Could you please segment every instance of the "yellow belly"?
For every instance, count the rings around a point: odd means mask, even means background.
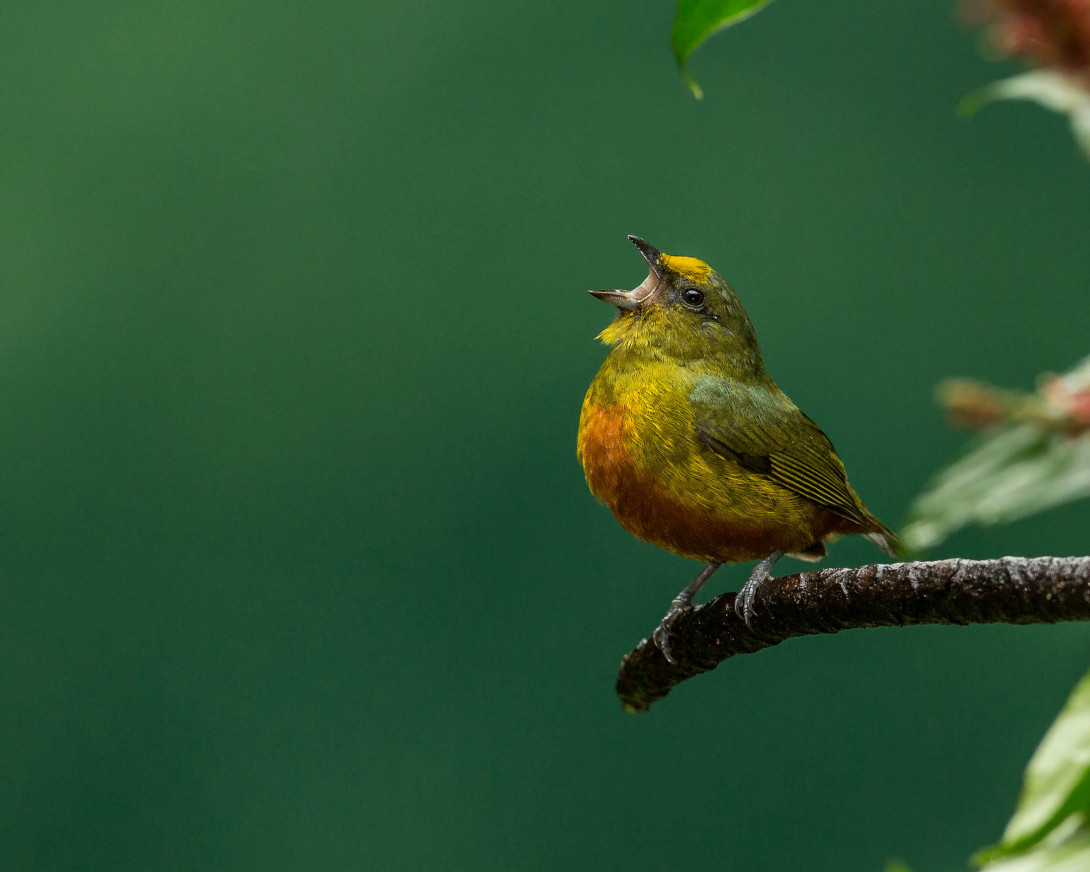
[[[578,450],[590,490],[607,504],[622,526],[636,537],[683,556],[710,562],[734,562],[763,558],[776,549],[799,553],[822,539],[836,526],[836,517],[768,480],[712,453],[697,440],[695,428],[686,428],[685,409],[633,410],[620,403],[600,405],[588,394],[580,421]]]

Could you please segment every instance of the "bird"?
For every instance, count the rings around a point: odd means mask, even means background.
[[[640,237],[628,236],[650,267],[647,278],[633,290],[592,290],[588,293],[616,308],[616,317],[597,337],[611,349],[585,395],[578,426],[577,451],[590,490],[634,537],[707,565],[675,599],[652,637],[668,661],[675,662],[669,646],[669,627],[688,610],[701,587],[723,564],[759,560],[735,601],[736,613],[753,628],[755,593],[784,554],[811,562],[826,556],[828,542],[843,535],[861,534],[894,558],[902,553],[896,535],[870,512],[848,482],[843,463],[825,433],[785,395],[766,372],[754,327],[733,288],[708,264],[696,258],[664,254]]]

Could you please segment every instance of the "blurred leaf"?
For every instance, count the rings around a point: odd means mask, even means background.
[[[1058,829],[1048,838],[1029,851],[1016,857],[999,859],[982,867],[984,872],[1087,872],[1090,868],[1090,832],[1080,826],[1079,816],[1074,816],[1068,826]]]
[[[908,551],[917,552],[935,545],[963,526],[974,523],[984,525],[1007,523],[1054,506],[1090,495],[1090,436],[1072,437],[1058,427],[1033,422],[1007,424],[980,438],[967,454],[943,471],[913,505],[901,537]],[[1071,390],[1084,391],[1090,387],[1090,357],[1062,378]]]
[[[694,50],[709,36],[750,16],[767,4],[771,0],[679,0],[672,30],[672,41],[675,57],[684,80],[697,99],[701,99],[703,95],[701,89],[685,68],[685,62]]]
[[[1068,115],[1072,126],[1074,136],[1081,149],[1090,157],[1090,96],[1081,80],[1052,70],[1037,69],[992,84],[971,94],[962,100],[958,110],[964,115],[973,114],[988,103],[1000,100],[1020,99],[1031,100],[1049,109]]]
[[[1090,869],[1090,834],[1085,827],[1087,812],[1090,808],[1090,673],[1078,684],[1036,751],[1027,768],[1017,807],[998,845],[981,851],[974,860],[986,863],[988,872],[1027,872],[1031,870]],[[1015,854],[1021,854],[1017,862],[991,862]],[[1033,855],[1023,854],[1033,847]]]

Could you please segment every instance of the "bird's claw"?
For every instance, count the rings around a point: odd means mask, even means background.
[[[752,621],[756,614],[753,606],[757,590],[760,584],[771,577],[771,569],[784,554],[784,550],[776,550],[771,553],[755,567],[750,577],[737,595],[734,602],[735,613],[743,619],[748,629],[752,631],[753,627]]]
[[[667,661],[672,665],[676,665],[677,662],[671,651],[669,640],[670,629],[677,619],[692,609],[692,605],[679,605],[675,602],[652,634],[653,640]]]
[[[748,629],[753,630],[753,620],[756,615],[753,605],[758,584],[751,580],[744,585],[737,595],[734,602],[734,609],[737,616],[743,619]]]

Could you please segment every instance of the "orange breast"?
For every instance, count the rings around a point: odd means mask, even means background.
[[[822,530],[833,518],[823,519],[815,506],[814,524],[806,529],[788,529],[769,516],[743,518],[737,513],[685,503],[663,488],[650,472],[638,469],[626,445],[626,433],[630,419],[622,405],[602,407],[588,403],[584,407],[580,424],[578,451],[590,490],[608,506],[625,529],[636,537],[683,556],[708,562],[735,562],[762,558],[780,547],[789,552],[801,551],[822,538],[826,531]]]

